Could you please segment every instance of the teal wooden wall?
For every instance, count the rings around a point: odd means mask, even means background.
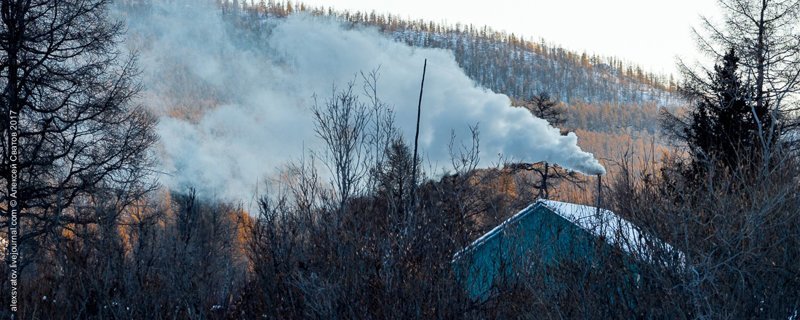
[[[493,284],[505,281],[513,281],[519,270],[534,261],[552,265],[563,259],[581,259],[589,263],[594,259],[595,249],[595,236],[562,217],[543,204],[537,203],[514,216],[493,234],[489,234],[458,254],[453,261],[454,272],[472,299],[480,299],[488,297]],[[535,260],[532,255],[538,255]]]

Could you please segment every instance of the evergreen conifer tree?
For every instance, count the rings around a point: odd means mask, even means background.
[[[770,124],[773,120],[769,114],[769,103],[756,104],[754,98],[754,89],[742,80],[738,70],[739,59],[732,48],[725,54],[721,65],[716,65],[713,74],[708,75],[712,82],[705,88],[689,88],[688,93],[700,99],[690,116],[688,124],[684,129],[685,138],[689,149],[692,162],[690,174],[696,178],[706,172],[712,166],[726,170],[736,170],[757,164],[761,158],[761,151],[772,146],[764,145],[769,140],[764,138],[768,133],[764,130],[778,130]]]

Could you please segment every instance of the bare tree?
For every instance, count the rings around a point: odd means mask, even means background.
[[[515,174],[526,171],[535,174],[534,181],[531,181],[525,185],[537,191],[536,198],[549,199],[551,194],[550,191],[556,189],[560,182],[566,182],[582,188],[582,184],[586,182],[581,180],[576,172],[564,169],[557,165],[542,161],[535,163],[508,163],[503,166],[509,170],[511,174]]]
[[[394,124],[395,118],[393,107],[379,98],[378,83],[380,75],[380,68],[376,68],[368,73],[361,73],[364,96],[368,99],[367,104],[370,114],[364,143],[369,146],[368,151],[368,157],[371,162],[366,164],[372,168],[372,171],[377,170],[383,166],[387,160],[386,150],[391,147],[400,138],[400,134]],[[370,174],[366,189],[373,189],[377,182],[374,174]]]
[[[359,99],[358,95],[353,92],[354,82],[349,82],[344,90],[339,91],[334,87],[331,96],[320,105],[316,98],[311,110],[316,124],[315,130],[319,138],[324,142],[325,150],[323,154],[325,164],[328,168],[333,177],[333,184],[336,190],[340,208],[343,208],[358,189],[366,172],[364,164],[366,153],[364,141],[367,127],[370,119],[370,111]]]
[[[753,97],[748,97],[755,102],[754,107],[757,111],[770,103],[773,118],[779,118],[782,113],[796,110],[797,94],[800,90],[800,31],[797,27],[797,22],[800,17],[800,1],[794,0],[717,0],[723,10],[724,18],[721,26],[716,24],[706,17],[702,18],[703,31],[694,30],[701,50],[718,62],[731,48],[740,55],[747,86],[754,87]],[[706,76],[711,70],[697,71],[680,61],[679,66],[690,82],[710,87]],[[764,139],[776,139],[780,138],[765,134]],[[783,123],[773,120],[775,126]]]
[[[680,251],[678,258],[667,250],[654,250],[659,263],[646,265],[640,272],[642,280],[652,286],[649,294],[669,298],[646,303],[668,303],[662,310],[670,312],[670,317],[714,319],[735,318],[790,318],[798,308],[797,277],[800,273],[796,260],[800,252],[796,245],[800,239],[797,190],[797,158],[791,155],[782,154],[774,169],[754,171],[749,163],[740,163],[739,167],[728,170],[711,170],[700,184],[685,179],[679,166],[674,166],[676,155],[667,156],[661,163],[652,154],[646,155],[636,170],[632,164],[632,155],[627,156],[620,162],[619,174],[613,177],[608,195],[610,207],[645,231],[656,236]]]
[[[138,90],[134,57],[121,52],[118,45],[122,31],[122,24],[109,18],[109,0],[79,0],[59,1],[37,0],[11,0],[2,2],[0,34],[0,85],[3,89],[0,104],[3,117],[2,132],[8,138],[10,127],[9,110],[19,114],[20,141],[19,156],[19,199],[21,216],[25,227],[21,245],[46,242],[40,237],[60,234],[65,224],[97,224],[101,218],[89,210],[78,209],[93,204],[93,194],[100,192],[129,201],[149,189],[144,178],[150,163],[148,148],[156,139],[153,129],[155,117],[131,102]],[[9,147],[3,138],[2,183],[9,183]],[[0,199],[6,202],[8,195],[4,189]],[[25,252],[36,253],[35,247]]]

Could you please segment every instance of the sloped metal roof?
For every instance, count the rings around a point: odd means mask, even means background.
[[[454,255],[453,261],[458,260],[463,254],[480,246],[503,231],[503,230],[529,215],[534,213],[537,206],[542,206],[584,230],[631,255],[639,258],[645,261],[652,262],[656,256],[655,252],[672,252],[683,263],[684,257],[683,253],[675,249],[670,245],[644,232],[637,226],[606,209],[599,210],[595,207],[557,201],[540,199],[517,213],[488,232]]]

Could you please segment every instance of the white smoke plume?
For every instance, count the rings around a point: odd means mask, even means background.
[[[304,149],[319,147],[319,139],[315,136],[310,108],[315,92],[322,98],[329,97],[333,83],[343,86],[360,71],[366,72],[380,67],[379,92],[380,98],[395,107],[397,125],[407,141],[413,142],[417,103],[423,60],[428,59],[420,134],[420,149],[426,161],[444,170],[450,165],[448,147],[453,129],[458,139],[470,139],[469,125],[479,124],[482,165],[486,166],[498,160],[497,156],[527,162],[545,161],[587,174],[602,174],[606,171],[591,154],[581,150],[573,133],[563,136],[545,121],[534,117],[525,109],[512,107],[509,97],[479,87],[460,69],[451,53],[443,50],[413,48],[389,39],[372,29],[346,27],[330,18],[294,15],[284,19],[271,19],[275,29],[263,39],[241,40],[229,35],[232,30],[213,7],[159,8],[143,18],[129,17],[129,45],[139,50],[145,89],[142,101],[160,115],[159,129],[163,170],[169,174],[159,179],[171,187],[178,188],[189,185],[224,198],[240,199],[250,194],[261,179],[276,172],[276,168],[300,156]]]

